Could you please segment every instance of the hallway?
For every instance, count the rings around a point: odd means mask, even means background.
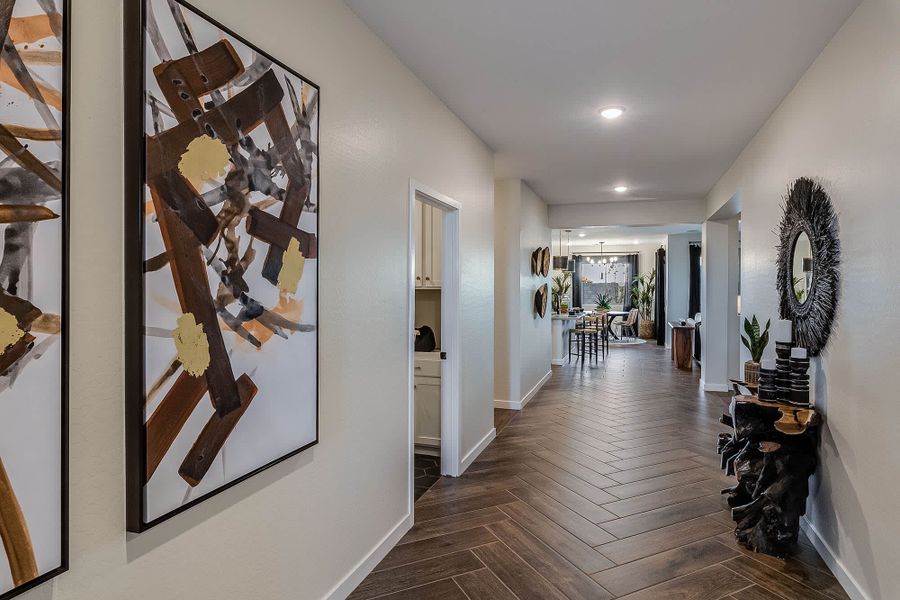
[[[349,597],[359,600],[367,598],[458,600],[572,599],[687,600],[840,600],[848,597],[811,546],[801,544],[794,558],[786,562],[743,550],[733,542],[731,518],[718,492],[732,482],[719,471],[715,447],[717,432],[727,430],[718,421],[728,398],[698,392],[699,368],[691,372],[674,370],[667,350],[649,346],[619,349],[598,365],[554,368],[553,377],[535,399],[501,430],[497,438],[461,478],[442,478],[416,503],[415,526]]]

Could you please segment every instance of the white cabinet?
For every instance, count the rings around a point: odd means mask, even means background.
[[[424,209],[426,206],[420,201],[415,202],[414,229],[416,256],[415,265],[416,287],[422,287],[424,282],[423,267],[423,254],[424,250],[423,237],[424,227],[423,229]]]
[[[432,448],[439,451],[441,442],[441,366],[440,353],[418,353],[415,360],[414,395],[415,408],[414,413],[414,445],[424,448]]]
[[[417,200],[416,205],[414,230],[416,237],[416,288],[441,288],[442,278],[443,212],[443,210]]]

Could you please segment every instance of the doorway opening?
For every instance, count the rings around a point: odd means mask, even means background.
[[[460,325],[459,204],[450,198],[411,179],[409,189],[409,326],[410,330],[409,365],[410,378],[409,413],[410,507],[441,475],[458,476],[460,469],[459,331]]]

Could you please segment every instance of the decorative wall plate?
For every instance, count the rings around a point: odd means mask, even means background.
[[[540,274],[542,267],[542,249],[538,248],[533,251],[531,257],[531,271],[532,275],[536,275]]]
[[[541,252],[542,253],[542,257],[540,274],[544,277],[549,276],[550,272],[551,263],[552,255],[551,251],[549,247],[544,247]]]
[[[544,284],[535,292],[534,307],[535,311],[539,317],[544,318],[546,314],[548,302],[548,284]]]

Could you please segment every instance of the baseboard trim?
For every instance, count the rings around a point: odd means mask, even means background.
[[[349,596],[398,542],[413,526],[414,516],[410,513],[400,520],[350,572],[325,596],[326,600],[343,600]]]
[[[493,402],[494,408],[512,410],[521,410],[521,402],[514,401],[508,400],[494,399]]]
[[[474,448],[467,453],[461,462],[460,467],[459,474],[462,475],[481,453],[496,437],[496,428],[492,428]]]
[[[552,359],[551,361],[551,365],[558,366],[563,366],[569,363],[568,358],[563,358],[565,359]]]
[[[864,592],[856,580],[847,570],[841,561],[836,556],[833,550],[830,546],[822,537],[806,516],[801,518],[801,528],[806,534],[822,558],[846,592],[853,600],[874,600]]]
[[[511,410],[520,410],[528,404],[552,376],[552,370],[547,372],[537,384],[519,401],[495,399],[493,401],[495,408]]]
[[[552,371],[548,371],[541,379],[524,397],[521,402],[521,408],[524,408],[534,397],[552,376]]]
[[[707,383],[705,380],[701,379],[700,384],[701,389],[708,392],[728,392],[732,389],[728,384],[724,384]]]

